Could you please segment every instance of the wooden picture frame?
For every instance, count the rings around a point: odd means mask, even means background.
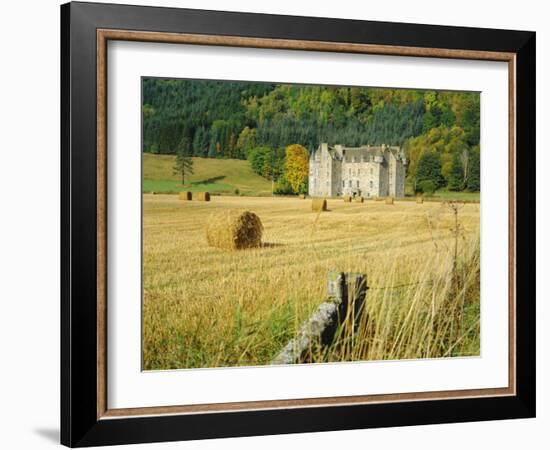
[[[76,2],[61,6],[61,175],[61,278],[61,442],[69,447],[335,430],[452,422],[535,417],[535,33],[530,32],[360,21],[86,3]],[[509,384],[506,388],[377,395],[209,404],[197,406],[179,405],[118,410],[107,406],[106,322],[107,224],[106,220],[107,128],[106,105],[107,44],[108,40],[117,40],[332,52],[505,61],[509,68],[509,255]]]

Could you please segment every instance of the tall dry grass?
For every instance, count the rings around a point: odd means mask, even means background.
[[[350,326],[349,317],[336,333],[334,345],[322,350],[316,348],[313,357],[314,362],[431,358],[455,356],[479,355],[480,322],[479,317],[479,283],[480,279],[479,252],[479,240],[477,235],[463,241],[456,262],[453,247],[445,246],[428,253],[424,262],[419,264],[417,258],[406,260],[397,252],[382,262],[376,269],[369,272],[368,289],[365,304],[356,327]]]
[[[329,212],[312,213],[309,204],[296,199],[229,197],[214,197],[210,203],[178,202],[177,197],[144,195],[144,237],[143,360],[145,370],[268,364],[325,298],[327,273],[332,270],[367,273],[369,287],[365,311],[357,331],[349,327],[341,329],[339,342],[313,355],[316,362],[479,355],[479,204],[466,204],[459,213],[460,231],[456,234],[453,212],[441,203],[396,202],[392,209],[379,202],[368,201],[366,205],[329,201]],[[204,237],[204,225],[212,211],[237,208],[255,211],[264,225],[263,248],[232,252],[208,248]],[[457,242],[457,257],[453,251]]]

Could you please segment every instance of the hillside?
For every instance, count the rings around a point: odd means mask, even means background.
[[[183,191],[207,191],[213,193],[234,193],[237,188],[241,194],[252,195],[266,195],[271,194],[271,182],[253,172],[247,161],[231,159],[193,158],[194,164],[194,174],[190,176],[184,187],[179,177],[173,174],[173,168],[175,159],[175,155],[161,155],[143,154],[143,179],[142,192],[152,192],[173,193]]]
[[[143,152],[153,154],[180,154],[202,158],[251,160],[255,173],[272,177],[284,184],[286,174],[281,169],[285,161],[285,150],[289,145],[298,144],[311,153],[321,142],[338,143],[348,146],[388,144],[402,146],[409,162],[406,180],[418,191],[446,188],[452,191],[479,191],[480,94],[476,92],[435,91],[407,89],[279,84],[249,82],[144,78],[142,85]],[[264,156],[258,171],[254,168],[254,158],[260,151]],[[433,187],[422,185],[422,181],[433,181]]]

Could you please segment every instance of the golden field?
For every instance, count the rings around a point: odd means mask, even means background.
[[[145,370],[268,364],[326,296],[327,273],[332,270],[366,273],[369,287],[364,318],[354,336],[343,336],[342,342],[315,355],[315,362],[464,356],[479,355],[479,203],[459,205],[457,229],[452,209],[446,203],[432,202],[396,201],[393,205],[371,200],[361,203],[345,203],[340,199],[328,199],[328,212],[311,212],[311,199],[222,196],[213,196],[211,202],[179,201],[177,195],[157,195],[143,194],[143,361]],[[229,251],[208,247],[204,228],[212,212],[230,209],[251,211],[259,215],[264,227],[263,248]]]

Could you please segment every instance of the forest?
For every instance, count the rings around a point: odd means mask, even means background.
[[[439,189],[477,192],[480,188],[479,149],[480,133],[480,93],[467,92],[285,84],[199,80],[144,78],[142,84],[143,152],[155,154],[176,154],[182,157],[227,158],[248,160],[253,171],[276,183],[275,193],[293,193],[307,191],[307,183],[290,182],[286,169],[294,165],[286,160],[290,152],[295,157],[301,148],[306,155],[318,147],[321,141],[348,146],[385,144],[403,146],[408,159],[407,182],[413,191],[431,193]]]

